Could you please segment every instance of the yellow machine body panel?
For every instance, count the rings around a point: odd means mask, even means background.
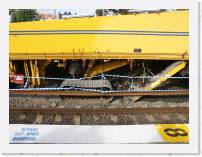
[[[73,18],[60,20],[42,21],[27,22],[11,23],[9,27],[10,31],[9,32],[10,60],[42,59],[139,59],[162,60],[189,60],[189,13],[186,9],[182,11],[175,11],[155,13],[146,13],[130,15],[104,16],[79,18]]]

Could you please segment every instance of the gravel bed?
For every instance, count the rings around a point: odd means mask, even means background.
[[[183,119],[178,117],[177,113],[173,113],[161,114],[157,113],[153,114],[115,114],[103,113],[101,114],[63,114],[60,122],[56,122],[55,119],[56,114],[43,114],[43,118],[40,124],[45,124],[66,125],[125,125],[146,124],[164,124],[183,123],[189,123],[189,117],[188,113],[180,114],[180,116],[183,116]],[[37,115],[35,114],[27,114],[24,119],[19,119],[21,118],[23,113],[19,114],[14,114],[10,115],[10,124],[35,124]],[[163,116],[165,116],[169,119],[164,119],[166,118]]]
[[[12,95],[10,96],[9,97],[9,106],[14,107],[26,107],[24,108],[28,107],[32,107],[35,108],[40,107],[44,108],[44,107],[48,108],[46,107],[57,107],[59,102],[61,101],[60,97],[58,96],[46,96],[30,95]]]
[[[75,98],[70,97],[62,98],[62,99],[58,96],[43,96],[33,95],[29,96],[21,95],[10,95],[9,102],[9,106],[12,107],[19,107],[17,108],[24,107],[31,107],[35,108],[39,107],[46,108],[53,108],[57,107],[64,108],[108,108],[125,107],[129,107],[127,108],[134,107],[188,107],[189,105],[189,97],[187,96],[175,96],[171,97],[171,96],[167,97],[163,96],[160,97],[156,96],[145,96],[143,97],[139,100],[135,102],[132,97],[114,97],[112,101],[109,103],[99,103],[102,102],[102,98],[90,98],[92,99],[86,98]]]
[[[33,124],[36,118],[36,115],[38,114],[28,114],[24,113],[26,114],[23,113],[25,116],[22,120],[20,117],[22,113],[20,114],[16,113],[11,113],[13,114],[9,114],[9,124]]]
[[[19,95],[10,95],[9,103],[10,107],[31,107],[35,108],[39,107],[50,108],[58,108],[56,107],[63,108],[118,108],[116,107],[131,108],[140,107],[144,108],[149,107],[189,107],[189,100],[188,96],[177,96],[173,97],[169,96],[170,97],[145,96],[136,102],[134,102],[132,97],[115,97],[112,102],[104,104],[98,104],[94,103],[98,100],[90,100],[88,104],[88,98],[76,100],[76,98],[69,97],[63,98],[58,97],[60,96],[43,96],[33,95],[29,96]],[[71,125],[75,124],[86,125],[118,125],[149,124],[172,123],[189,123],[189,117],[188,113],[183,115],[181,119],[179,115],[175,114],[177,113],[173,113],[165,114],[168,116],[163,116],[159,113],[149,114],[115,114],[103,113],[101,114],[77,114],[79,115],[71,114],[63,114],[60,121],[55,122],[56,115],[52,114],[43,114],[43,117],[40,123],[43,124],[50,124]],[[34,124],[35,120],[36,120],[37,114],[10,113],[9,120],[10,124]],[[83,102],[79,104],[82,100]]]

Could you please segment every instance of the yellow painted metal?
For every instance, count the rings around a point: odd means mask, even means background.
[[[126,65],[130,64],[130,62],[126,60],[122,60],[118,61],[112,61],[102,64],[94,66],[89,72],[87,76],[88,77],[92,77],[105,72],[121,67]]]
[[[169,54],[157,53],[145,54],[147,53],[142,54],[126,53],[115,53],[111,52],[107,53],[90,53],[86,54],[82,53],[78,53],[74,54],[70,52],[71,53],[10,53],[10,60],[31,60],[35,59],[40,60],[61,59],[95,59],[130,59],[128,60],[133,59],[154,60],[189,60],[189,55],[184,56],[183,54]]]
[[[159,86],[165,82],[169,77],[171,77],[181,70],[184,69],[187,63],[187,61],[178,61],[172,64],[160,73],[157,75],[156,76],[156,80],[155,80],[150,83],[146,84],[145,88],[144,86],[142,90],[151,90]],[[131,98],[134,100],[132,101],[136,101],[139,100],[142,96],[135,96]]]
[[[16,72],[16,68],[12,61],[9,61],[9,73],[10,75],[14,75]]]
[[[154,126],[157,128],[157,129],[159,133],[165,142],[172,143],[188,143],[189,141],[189,128],[184,124],[158,124]]]
[[[84,73],[84,77],[88,77],[89,73],[93,67],[95,63],[95,60],[90,60],[88,64],[88,65],[85,75]]]
[[[189,11],[173,11],[168,12],[130,15],[109,16],[97,17],[75,18],[62,20],[42,21],[29,22],[11,23],[10,28],[9,43],[10,41],[10,60],[42,59],[130,59],[175,60],[189,60],[189,42],[188,44],[189,36],[188,34],[189,30]],[[73,33],[68,33],[68,31],[73,31]]]
[[[35,69],[33,68],[35,68],[32,62],[32,60],[30,60],[31,76],[34,77],[35,77]],[[31,86],[34,87],[35,86],[36,78],[32,78],[31,81],[32,79],[31,84]]]
[[[9,61],[9,75],[13,75],[16,74],[16,68],[12,61]],[[12,79],[9,80],[11,81],[9,82],[14,83],[14,80]],[[11,77],[12,77],[13,76],[11,76]]]
[[[35,60],[35,72],[37,79],[37,86],[40,86],[40,77],[39,79],[40,75],[39,77],[39,71],[37,63],[37,60]]]
[[[24,66],[25,76],[27,77],[27,81],[30,83],[31,83],[29,71],[27,61],[24,61]]]
[[[31,76],[34,78],[30,79],[33,81],[31,81],[31,85],[32,87],[39,86],[40,86],[40,85],[39,70],[37,64],[37,60],[30,60],[29,64],[30,63],[31,72]]]
[[[184,69],[187,63],[186,61],[178,61],[176,65],[170,68],[165,70],[166,71],[161,71],[163,72],[159,75],[159,79],[157,74],[157,80],[154,80],[156,81],[150,83],[144,87],[144,90],[151,90],[157,87],[167,80],[167,79],[175,74],[181,70]]]
[[[38,61],[39,66],[37,66],[39,71],[39,76],[41,77],[45,77],[45,67],[47,67],[48,63],[47,59],[46,61]],[[45,85],[45,79],[40,79],[40,85],[43,86]]]

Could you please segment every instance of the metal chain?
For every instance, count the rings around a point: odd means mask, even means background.
[[[17,90],[35,91],[50,90],[75,90],[84,91],[99,92],[103,93],[118,92],[133,92],[137,91],[141,92],[154,91],[152,92],[161,91],[185,91],[184,89],[172,90],[174,89],[156,90],[151,90],[135,89],[135,90],[130,88],[132,88],[132,84],[134,81],[134,79],[151,78],[161,78],[163,77],[151,76],[138,76],[134,77],[121,75],[115,75],[105,74],[101,73],[103,74],[91,77],[81,78],[76,79],[64,78],[44,77],[33,77],[21,76],[19,77],[25,78],[29,78],[33,79],[35,78],[51,80],[83,80],[91,78],[97,78],[106,79],[106,77],[120,78],[124,78],[132,80],[131,81],[131,85],[129,89],[127,90],[118,90],[104,91],[101,87],[101,90],[95,89],[84,88],[72,87],[65,88],[61,87],[41,88],[26,88],[28,83],[29,83],[28,80],[26,82],[23,88],[19,89],[9,89],[10,91]],[[190,77],[171,77],[163,76],[167,78],[178,79],[187,79]],[[10,77],[14,77],[14,75],[10,75]]]
[[[107,76],[110,77],[115,77],[126,78],[135,79],[150,78],[162,78],[177,79],[187,79],[190,77],[175,77],[171,76],[173,77],[163,76],[137,76],[133,77],[131,76],[117,75],[104,74],[107,78]]]
[[[93,78],[100,77],[100,75],[96,75],[98,76],[88,77],[75,79],[71,78],[62,78],[48,77],[35,77],[29,76],[31,77],[23,76],[19,76],[17,77],[24,78],[37,79],[37,78],[40,79],[53,80],[68,80],[66,79],[71,80],[77,80],[88,79]],[[8,77],[15,77],[15,75],[11,75]]]
[[[26,89],[29,81],[28,82],[28,78],[23,88]]]
[[[25,88],[17,89],[9,89],[9,91],[41,91],[56,90],[68,90],[72,89],[76,90],[85,91],[98,92],[105,93],[126,92],[149,92],[147,91],[154,92],[159,92],[164,91],[173,92],[171,91],[175,92],[173,91],[177,92],[176,91],[182,92],[180,91],[187,91],[187,89],[168,89],[164,90],[166,89],[162,90],[143,90],[139,89],[133,90],[116,90],[106,91],[94,89],[77,88],[73,87],[65,88],[58,87],[54,88],[31,88],[23,89]]]
[[[70,78],[63,78],[47,77],[34,77],[20,76],[18,77],[24,78],[28,78],[35,79],[39,78],[40,79],[55,80],[82,80],[94,78],[99,78],[99,77],[107,79],[105,78],[107,77],[111,77],[124,78],[135,79],[150,78],[162,78],[177,79],[189,79],[189,77],[176,77],[170,76],[172,77],[164,76],[138,76],[132,77],[134,76],[120,75],[116,75],[106,74],[103,74],[99,75],[91,77],[83,77],[74,79]],[[8,77],[15,77],[15,75],[11,75]]]

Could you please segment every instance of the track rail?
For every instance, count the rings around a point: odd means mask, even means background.
[[[148,95],[157,96],[168,96],[175,95],[173,96],[180,95],[189,95],[189,90],[175,91],[160,91],[144,91],[126,92],[102,92],[84,91],[57,91],[49,90],[45,91],[39,90],[40,91],[22,90],[11,90],[10,89],[9,94],[16,94],[33,95],[56,95],[73,96],[93,96],[91,97],[96,96],[144,96]]]
[[[32,113],[42,113],[67,114],[86,114],[103,113],[112,113],[110,114],[119,113],[132,114],[137,113],[135,114],[142,113],[189,113],[189,108],[187,107],[152,107],[148,108],[101,108],[103,109],[97,108],[11,108],[10,107],[9,112]]]

